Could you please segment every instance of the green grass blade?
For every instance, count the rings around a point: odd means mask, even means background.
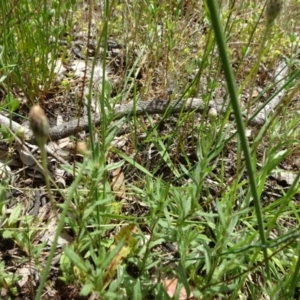
[[[251,159],[250,150],[246,136],[245,131],[241,110],[239,102],[235,80],[228,55],[227,48],[223,31],[219,16],[218,10],[216,4],[214,0],[206,1],[211,15],[211,20],[215,33],[216,39],[218,46],[226,80],[229,94],[231,99],[231,103],[234,113],[242,148],[245,156],[245,161],[248,173],[251,190],[254,202],[255,210],[256,215],[258,223],[258,227],[261,241],[263,245],[266,245],[266,238],[263,223],[263,219],[261,209],[261,205],[259,197],[257,190],[257,184],[255,178],[255,170]],[[266,260],[266,269],[269,278],[270,274],[267,257],[267,249],[263,249],[264,257]]]

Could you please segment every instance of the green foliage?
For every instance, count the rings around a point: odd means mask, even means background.
[[[74,4],[74,0],[60,1],[27,1],[24,0],[18,1],[9,1],[1,2],[0,8],[1,18],[0,43],[2,47],[2,60],[1,58],[2,70],[1,75],[7,77],[6,83],[10,88],[16,83],[23,91],[31,103],[35,103],[39,100],[43,99],[43,95],[50,91],[55,81],[54,66],[55,60],[60,56],[60,39],[70,30],[71,24],[70,12]]]
[[[79,288],[83,297],[93,293],[101,299],[170,299],[163,283],[167,275],[178,279],[178,285],[174,287],[174,299],[178,299],[183,287],[187,293],[192,292],[197,299],[260,299],[268,297],[272,299],[292,299],[299,284],[300,259],[297,229],[300,223],[299,205],[295,200],[299,192],[299,171],[288,186],[271,189],[269,184],[274,182],[274,172],[280,173],[284,163],[299,155],[299,117],[295,110],[291,111],[288,106],[300,88],[297,60],[293,53],[299,45],[294,23],[288,28],[283,29],[283,16],[275,20],[276,14],[285,11],[272,6],[266,25],[263,4],[256,1],[218,1],[219,6],[213,7],[214,1],[106,1],[100,10],[101,19],[93,23],[92,14],[96,6],[88,5],[88,22],[94,24],[97,32],[96,43],[101,57],[104,70],[112,67],[107,65],[107,51],[100,51],[100,45],[108,49],[108,37],[114,37],[123,45],[126,56],[118,73],[123,81],[116,87],[108,80],[100,83],[95,94],[91,81],[87,98],[91,156],[87,155],[73,166],[62,166],[74,180],[71,186],[57,191],[64,198],[58,205],[60,214],[53,242],[45,267],[40,268],[39,259],[46,244],[34,247],[31,242],[38,233],[37,220],[25,215],[22,204],[16,205],[7,217],[6,190],[10,187],[4,180],[0,186],[0,212],[1,238],[13,240],[37,265],[41,273],[40,283],[35,296],[38,300],[47,281],[59,236],[66,229],[72,233],[72,242],[64,247],[59,263],[61,281],[67,286],[71,284]],[[59,41],[83,15],[82,10],[72,14],[75,3],[71,1],[24,1],[1,1],[0,58],[0,88],[11,90],[12,86],[18,86],[32,102],[43,99],[44,93],[51,90],[55,80],[54,61],[64,51]],[[174,118],[168,110],[160,117],[150,115],[125,117],[117,121],[112,108],[129,100],[136,104],[141,99],[183,100],[189,97],[201,97],[206,105],[201,116],[196,112],[178,113]],[[276,91],[277,78],[257,84],[261,75],[260,63],[264,63],[271,70],[282,53],[291,69],[283,87]],[[266,119],[265,125],[258,129],[252,140],[244,128],[281,90],[289,93]],[[6,271],[5,262],[0,262],[0,284],[16,295],[16,278]],[[112,172],[118,169],[123,170],[125,195],[121,198],[112,187]],[[1,110],[18,111],[20,101],[8,92],[1,104]],[[96,98],[102,122],[100,128],[95,127],[91,102]],[[225,94],[216,111],[211,110],[210,104],[219,97],[218,93]],[[165,250],[164,245],[174,246],[175,250]],[[9,138],[9,133],[2,128],[3,137]],[[235,120],[230,117],[233,109]]]

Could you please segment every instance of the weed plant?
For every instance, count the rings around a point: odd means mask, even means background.
[[[62,3],[62,1],[27,1],[20,0],[16,1],[5,1],[0,4],[1,22],[0,38],[1,44],[1,72],[3,77],[6,78],[5,85],[10,92],[16,85],[26,96],[30,105],[44,100],[49,93],[53,93],[55,80],[54,63],[58,57],[63,56],[61,44],[61,40],[71,29],[71,18],[73,1],[69,0]]]

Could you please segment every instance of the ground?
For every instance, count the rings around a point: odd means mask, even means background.
[[[69,202],[63,229],[57,242],[41,299],[139,299],[159,299],[174,294],[178,282],[184,285],[178,291],[179,299],[228,299],[235,296],[262,299],[266,294],[281,295],[290,272],[294,267],[287,257],[297,257],[297,238],[299,195],[296,182],[300,163],[297,137],[299,132],[298,119],[299,109],[297,77],[291,79],[298,69],[297,38],[299,28],[295,21],[298,6],[290,1],[284,6],[283,13],[273,26],[255,75],[249,77],[258,58],[265,17],[259,18],[262,7],[254,1],[229,1],[223,4],[221,17],[228,40],[228,50],[238,89],[244,86],[239,95],[254,167],[269,249],[269,258],[273,273],[270,286],[266,285],[265,264],[261,249],[254,201],[249,189],[249,170],[245,169],[244,154],[236,134],[237,130],[233,112],[225,112],[230,102],[218,50],[215,45],[207,9],[202,2],[190,0],[175,5],[172,1],[150,1],[141,4],[130,1],[112,3],[108,12],[104,6],[78,1],[71,16],[61,9],[61,18],[70,22],[61,35],[48,37],[46,45],[56,51],[47,62],[48,76],[43,79],[41,53],[36,52],[31,71],[36,71],[36,80],[28,80],[24,54],[21,79],[14,73],[1,85],[2,115],[22,126],[13,132],[2,129],[1,160],[6,169],[1,175],[2,185],[0,190],[1,220],[0,250],[1,256],[0,297],[4,299],[33,299],[37,292],[64,208]],[[45,173],[39,164],[40,154],[30,131],[27,117],[33,103],[43,107],[50,124],[50,137],[47,143],[48,175],[52,180],[50,196],[45,186]],[[256,110],[265,105],[279,89],[278,103],[265,113],[262,123],[246,121]],[[278,67],[285,60],[289,68],[282,82],[277,79]],[[184,102],[193,99],[202,103],[204,108],[194,110]],[[146,101],[159,108],[154,113],[140,104]],[[283,19],[290,12],[290,28]],[[173,112],[179,98],[182,109]],[[79,294],[84,285],[88,292]],[[286,81],[287,89],[279,90]],[[54,20],[51,26],[61,27]],[[20,53],[23,45],[17,43]],[[15,6],[10,12],[13,19]],[[242,278],[240,287],[237,278]],[[186,295],[190,287],[192,294]]]

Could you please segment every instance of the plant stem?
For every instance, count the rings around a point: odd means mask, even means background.
[[[45,146],[46,145],[38,143],[40,144],[38,145],[41,153],[42,165],[43,169],[46,188],[50,202],[52,210],[55,214],[58,221],[58,214],[55,206],[55,202],[51,192],[50,177],[49,170],[48,172],[47,156],[45,148]]]
[[[252,161],[249,147],[245,132],[244,124],[240,107],[236,85],[235,79],[233,73],[229,59],[227,48],[224,35],[219,16],[218,10],[216,4],[214,0],[206,1],[211,15],[211,22],[215,32],[216,39],[219,49],[220,55],[222,62],[227,85],[231,100],[231,104],[234,112],[237,125],[238,129],[238,132],[245,158],[245,163],[247,168],[249,179],[250,186],[254,203],[255,210],[261,242],[264,247],[267,243],[264,229],[263,219],[261,209],[261,205],[257,189],[257,186],[255,176],[255,169],[253,165],[252,166]],[[268,278],[270,278],[270,274],[267,251],[267,247],[263,248],[264,258],[266,262],[266,270]]]

